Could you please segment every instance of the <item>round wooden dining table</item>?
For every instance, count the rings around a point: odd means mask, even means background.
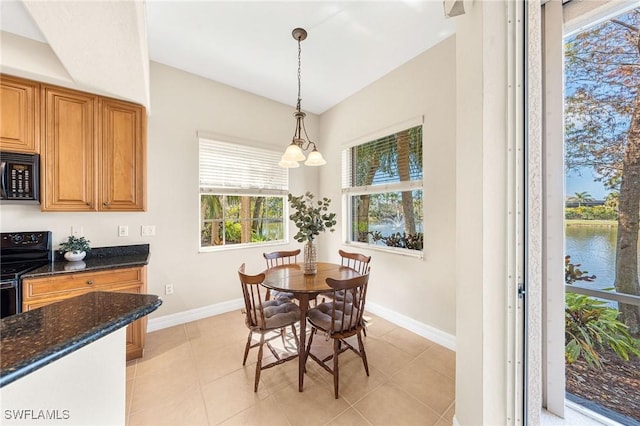
[[[303,388],[305,366],[306,316],[309,306],[309,300],[315,298],[318,294],[332,290],[326,282],[327,277],[343,280],[361,276],[356,270],[338,264],[319,262],[317,266],[317,273],[313,275],[305,275],[303,264],[287,264],[274,267],[265,271],[265,278],[263,285],[268,288],[275,290],[292,293],[299,302],[301,316],[299,338],[300,345],[298,350],[299,354],[299,391],[302,392]]]

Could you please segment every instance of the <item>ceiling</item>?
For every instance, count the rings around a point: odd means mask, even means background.
[[[318,115],[454,33],[455,22],[444,17],[442,0],[344,1],[171,1],[147,0],[142,11],[143,31],[146,22],[146,37],[149,59],[286,104],[295,106],[297,97],[297,44],[290,32],[296,27],[304,27],[309,35],[302,43],[301,63],[302,109]],[[68,1],[28,2],[27,6],[20,0],[1,0],[1,30],[50,44],[73,78],[73,67],[64,63],[79,59],[67,59],[55,45],[56,31],[52,28],[52,8],[65,8],[59,16],[73,16],[72,20],[57,32],[64,35],[75,22],[100,22],[101,6],[134,2],[92,1],[93,8],[74,17],[69,5],[78,2]],[[119,35],[129,27],[110,17],[107,23],[103,17],[101,25],[107,27],[113,22],[114,35]],[[84,37],[74,33],[74,39],[98,40],[101,34],[89,35],[85,33],[97,24],[82,27]],[[114,55],[120,59],[127,50],[120,45]],[[100,51],[109,48],[102,43]],[[93,67],[91,73],[101,72]],[[40,6],[48,9],[39,11]]]

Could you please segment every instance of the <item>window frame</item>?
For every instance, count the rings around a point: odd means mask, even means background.
[[[421,250],[393,247],[361,242],[352,240],[353,225],[352,220],[352,197],[359,195],[421,190],[423,199],[422,226],[423,239],[426,228],[424,209],[424,197],[425,193],[424,182],[424,170],[422,179],[416,180],[394,182],[377,185],[359,186],[345,186],[346,182],[347,166],[350,170],[349,160],[350,156],[347,152],[353,148],[418,126],[422,126],[422,152],[424,169],[424,122],[423,115],[396,124],[359,138],[341,147],[341,164],[342,180],[341,184],[342,200],[342,236],[343,244],[364,249],[380,251],[412,257],[424,259],[425,247],[424,241]]]
[[[289,206],[287,200],[287,196],[289,192],[289,174],[288,169],[280,169],[277,165],[277,160],[282,154],[278,151],[244,141],[239,141],[227,136],[205,135],[198,133],[198,195],[197,199],[198,211],[197,235],[198,239],[198,252],[202,253],[287,244],[289,240]],[[202,246],[202,229],[204,221],[201,208],[203,195],[222,196],[272,197],[282,199],[282,226],[283,232],[282,239],[273,240],[264,242],[247,242],[234,244],[209,246]],[[252,150],[251,157],[245,156],[247,158],[252,158],[253,162],[258,161],[271,166],[271,159],[264,159],[261,154],[271,155],[275,159],[273,170],[282,173],[282,181],[277,185],[281,188],[272,187],[253,187],[248,184],[241,187],[237,184],[229,184],[225,178],[225,184],[214,186],[210,184],[203,183],[202,163],[203,159],[203,143],[219,144],[213,149],[233,145],[238,150],[233,152],[247,153]],[[247,163],[246,167],[250,167]]]

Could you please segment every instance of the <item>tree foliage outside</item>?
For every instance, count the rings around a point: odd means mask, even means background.
[[[565,135],[567,169],[577,170],[582,167],[592,167],[599,178],[607,187],[618,191],[618,227],[616,257],[616,275],[615,288],[619,292],[640,296],[640,286],[638,280],[638,238],[640,211],[640,7],[624,14],[581,32],[567,39],[565,47],[565,81],[567,96],[565,102]],[[640,308],[632,305],[620,304],[623,320],[633,334],[640,333]]]
[[[577,192],[571,197],[567,200],[577,202],[579,207],[584,203],[587,202],[592,201],[594,200],[592,196],[587,192]]]
[[[254,243],[282,240],[284,239],[284,196],[251,196],[208,194],[201,194],[201,247]]]
[[[629,334],[627,326],[618,319],[620,312],[616,309],[606,306],[606,302],[587,296],[566,291],[565,298],[565,358],[567,363],[572,363],[580,359],[584,359],[590,367],[602,368],[602,362],[597,349],[609,346],[621,359],[628,360],[630,355],[640,356],[640,342]],[[581,264],[572,264],[569,256],[565,256],[565,283],[571,285],[577,281],[592,282],[597,278],[594,274],[590,276],[586,270],[580,269]]]
[[[422,180],[422,126],[417,126],[350,148],[352,167],[351,186],[355,187],[370,188],[366,193],[350,197],[351,210],[352,240],[362,242],[416,250],[422,250],[423,236],[423,205],[422,190],[376,191],[376,187],[384,184]]]

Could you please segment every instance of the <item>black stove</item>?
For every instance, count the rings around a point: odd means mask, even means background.
[[[51,262],[53,253],[51,249],[51,231],[40,231],[38,232],[22,232],[0,233],[0,317],[6,317],[21,312],[22,300],[20,276],[25,273]]]

